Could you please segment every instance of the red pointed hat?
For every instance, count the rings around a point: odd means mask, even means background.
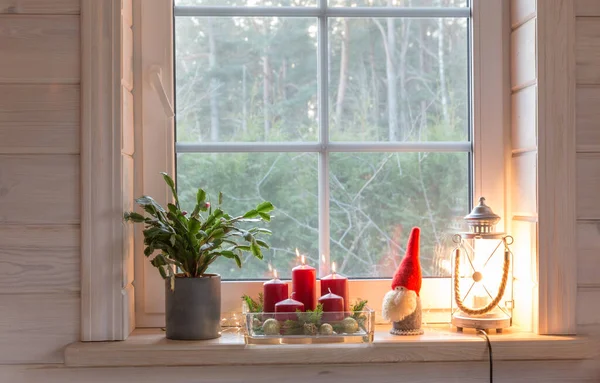
[[[422,279],[419,257],[420,243],[420,228],[414,227],[411,232],[408,242],[406,253],[394,275],[392,282],[392,290],[399,286],[411,290],[415,291],[418,296],[420,292]]]

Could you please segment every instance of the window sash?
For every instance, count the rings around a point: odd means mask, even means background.
[[[204,17],[250,17],[311,17],[318,18],[318,52],[317,57],[319,134],[317,142],[283,142],[273,143],[267,142],[175,143],[175,153],[222,153],[245,152],[309,152],[318,153],[318,232],[320,261],[318,267],[318,276],[322,277],[330,273],[330,226],[329,153],[338,152],[386,152],[390,153],[409,152],[462,152],[473,153],[471,141],[446,142],[331,142],[329,136],[329,81],[328,77],[329,59],[329,18],[338,17],[357,17],[436,18],[440,17],[459,18],[471,18],[471,7],[444,8],[440,7],[421,8],[389,7],[329,7],[326,0],[319,0],[319,7],[278,7],[212,6],[174,6],[174,17],[187,17],[191,16]],[[469,87],[469,100],[473,90]],[[469,119],[469,133],[472,126]],[[470,21],[466,28],[471,28]],[[467,40],[470,48],[471,43]]]

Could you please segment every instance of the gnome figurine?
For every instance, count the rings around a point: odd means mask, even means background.
[[[414,227],[411,232],[408,242],[406,253],[397,270],[394,275],[391,286],[392,290],[387,293],[383,300],[382,314],[385,319],[393,323],[393,327],[390,331],[391,334],[398,335],[419,335],[424,333],[421,327],[422,318],[421,311],[421,304],[419,295],[422,281],[421,270],[419,258],[420,240],[420,228]]]

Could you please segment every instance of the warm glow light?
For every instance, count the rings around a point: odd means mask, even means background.
[[[273,270],[273,268],[270,262],[268,265],[269,272],[272,272]]]
[[[295,249],[296,255],[299,259],[300,255],[299,250],[297,248]]]
[[[273,269],[273,273],[274,279],[277,279],[278,278],[277,271],[276,269]]]
[[[305,256],[303,255],[299,258],[301,258],[301,264],[304,265],[305,265]]]
[[[335,275],[336,271],[336,263],[334,262],[333,261],[331,265],[332,273],[334,273]]]
[[[326,258],[324,254],[322,254],[321,259],[324,264],[326,262]]]

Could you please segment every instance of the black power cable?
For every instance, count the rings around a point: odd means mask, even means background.
[[[492,350],[492,346],[489,338],[486,331],[482,330],[483,329],[478,329],[478,332],[484,335],[485,339],[486,339],[488,348],[489,356],[490,377],[490,383],[493,383],[493,365]]]

